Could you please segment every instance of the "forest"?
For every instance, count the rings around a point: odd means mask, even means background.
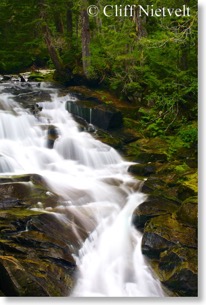
[[[45,67],[56,69],[56,78],[66,84],[75,83],[85,83],[94,86],[100,86],[118,95],[119,98],[141,105],[140,110],[143,127],[151,136],[162,135],[179,132],[181,140],[188,146],[197,144],[197,126],[195,122],[197,118],[197,1],[190,0],[184,1],[171,0],[167,1],[141,1],[141,6],[152,5],[153,9],[160,7],[179,8],[186,4],[190,9],[190,16],[181,16],[149,17],[145,16],[139,17],[138,12],[138,5],[131,17],[112,17],[108,18],[103,12],[103,8],[107,5],[107,1],[90,1],[42,0],[24,1],[2,0],[0,6],[0,35],[1,51],[0,73],[17,73],[28,69]],[[99,9],[99,14],[90,17],[87,12],[88,7],[95,4]],[[125,7],[126,1],[116,1],[113,5]],[[187,127],[178,131],[182,125]],[[149,111],[144,110],[149,106]]]
[[[197,296],[197,256],[197,209],[198,103],[198,5],[196,0],[134,0],[130,3],[125,0],[0,0],[0,106],[2,141],[0,148],[0,190],[2,194],[0,200],[0,272],[4,273],[5,283],[0,278],[0,295],[18,296],[66,296],[74,291],[77,296],[84,294],[76,283],[77,252],[99,221],[92,204],[96,203],[103,209],[101,223],[103,228],[106,210],[110,217],[110,209],[115,212],[115,218],[119,219],[116,211],[125,204],[133,201],[130,197],[132,190],[135,194],[136,206],[128,212],[133,226],[143,234],[141,245],[142,254],[148,259],[153,270],[165,288],[157,296],[179,296]],[[76,107],[82,108],[87,117],[87,123],[74,116],[80,127],[77,133],[67,113],[79,114]],[[130,163],[124,177],[121,172],[117,175],[112,162],[123,165],[122,157]],[[12,155],[19,162],[12,174],[2,169]],[[10,76],[15,79],[29,72],[31,84],[20,84],[20,90]],[[102,113],[112,114],[111,128],[105,124]],[[135,268],[129,263],[134,260],[132,249],[131,259],[125,263],[129,276]],[[141,191],[149,197],[138,203],[138,192],[141,184]],[[128,245],[130,240],[137,240],[136,235],[129,235],[121,246]],[[105,277],[106,284],[102,286],[106,296],[112,296]],[[26,170],[20,175],[16,175],[22,160]],[[131,296],[129,291],[122,289],[119,296]],[[28,132],[29,142],[25,134],[19,147],[22,130]],[[94,285],[88,293],[103,293],[92,289],[97,284],[94,277]],[[20,106],[10,106],[11,96]],[[64,95],[79,99],[75,104],[72,98],[64,101]],[[57,98],[50,84],[61,92]],[[46,138],[50,140],[50,147],[42,145]],[[54,132],[55,124],[61,129],[61,133]],[[48,138],[47,129],[55,133]],[[19,128],[25,119],[27,127]],[[38,115],[33,112],[38,102]],[[50,71],[46,76],[40,71]],[[75,204],[73,209],[65,205]],[[41,80],[47,84],[40,87]],[[112,155],[108,158],[103,155],[107,153]],[[83,277],[88,277],[87,268]],[[118,239],[115,232],[114,244]],[[89,211],[84,207],[89,203]],[[101,250],[96,257],[101,257]],[[31,284],[27,286],[28,278]]]

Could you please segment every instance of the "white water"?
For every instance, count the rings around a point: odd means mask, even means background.
[[[37,119],[29,111],[22,108],[15,101],[15,97],[8,93],[2,93],[2,89],[9,85],[0,84],[0,175],[8,175],[24,173],[36,173],[43,176],[50,186],[51,191],[59,195],[64,201],[64,205],[56,207],[45,207],[48,213],[54,213],[62,221],[69,221],[66,216],[71,213],[79,218],[84,228],[91,233],[86,241],[79,240],[80,248],[79,253],[73,253],[78,267],[77,280],[72,296],[104,296],[161,297],[165,296],[158,280],[154,278],[141,253],[141,235],[131,226],[131,219],[132,213],[137,206],[145,200],[145,195],[138,191],[139,183],[127,173],[128,163],[124,161],[114,149],[96,140],[89,134],[85,132],[79,132],[78,127],[70,115],[65,109],[65,102],[72,99],[70,95],[59,97],[56,89],[48,88],[46,84],[42,84],[40,89],[35,88],[35,90],[49,90],[52,98],[52,102],[43,101],[39,104],[44,108]],[[48,149],[46,145],[47,139],[47,123],[57,126],[59,133],[59,137],[56,141],[53,149]],[[39,201],[35,207],[39,209]]]

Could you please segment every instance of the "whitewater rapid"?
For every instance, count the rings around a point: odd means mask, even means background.
[[[28,107],[23,107],[15,101],[16,95],[8,90],[15,84],[0,84],[0,175],[35,174],[43,176],[52,191],[61,198],[64,204],[54,207],[46,207],[37,205],[36,209],[44,209],[49,213],[53,213],[62,221],[69,221],[68,216],[70,212],[77,217],[90,236],[84,241],[79,240],[80,250],[73,253],[77,266],[76,283],[72,293],[74,297],[160,297],[166,296],[159,282],[154,276],[149,266],[141,253],[141,241],[142,235],[132,226],[131,221],[132,214],[136,207],[146,199],[145,195],[139,191],[139,182],[129,175],[127,170],[130,163],[126,162],[112,147],[102,143],[85,131],[80,131],[78,124],[74,121],[70,113],[66,112],[65,105],[68,100],[76,100],[71,94],[59,95],[59,90],[45,83],[38,87],[36,83],[32,83],[32,90],[47,92],[51,100],[43,100],[37,104],[43,109],[35,117]],[[47,148],[47,130],[49,125],[55,126],[58,131],[58,136],[52,149]],[[21,86],[19,83],[14,86]]]

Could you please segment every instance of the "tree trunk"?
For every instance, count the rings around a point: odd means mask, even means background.
[[[68,37],[68,41],[69,47],[71,50],[72,46],[73,30],[73,20],[72,9],[73,5],[72,1],[69,1],[67,5],[68,9],[67,7],[66,19],[67,31]]]
[[[140,17],[139,14],[139,8],[136,8],[133,18],[134,23],[135,21],[137,35],[138,39],[142,39],[140,38],[147,36],[146,25],[145,27],[146,23],[146,17]]]
[[[89,78],[89,71],[91,58],[90,57],[90,34],[89,23],[89,19],[86,8],[87,2],[86,0],[83,0],[83,9],[81,14],[82,20],[82,54],[83,70],[86,77]]]
[[[42,29],[44,37],[45,42],[47,46],[48,51],[51,59],[56,69],[59,73],[61,73],[63,69],[63,64],[59,55],[57,51],[52,42],[52,37],[51,32],[48,26],[46,24],[42,26]]]
[[[48,52],[53,63],[55,68],[59,74],[61,74],[63,70],[63,64],[57,50],[56,49],[52,41],[52,34],[50,29],[46,21],[45,4],[44,0],[38,0],[39,7],[40,17],[42,21],[42,31],[43,37],[47,47],[48,51]]]
[[[63,34],[64,32],[64,27],[61,14],[59,13],[61,12],[56,11],[54,14],[55,26],[58,33]]]

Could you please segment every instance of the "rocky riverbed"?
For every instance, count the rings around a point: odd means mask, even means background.
[[[84,230],[76,225],[71,220],[70,225],[62,223],[54,214],[40,209],[41,206],[55,207],[61,198],[49,191],[41,176],[35,175],[22,175],[20,176],[7,176],[0,177],[0,189],[1,193],[0,206],[0,225],[1,229],[0,238],[0,270],[1,274],[0,285],[0,291],[1,295],[12,296],[57,296],[68,295],[73,286],[73,274],[75,267],[75,262],[71,254],[78,250],[79,246],[75,234],[75,228],[82,235],[82,239],[86,238],[87,234]]]
[[[129,173],[142,181],[142,191],[148,195],[148,199],[137,208],[133,214],[132,222],[135,227],[143,232],[142,251],[163,284],[177,296],[197,296],[197,212],[198,208],[197,197],[197,157],[195,152],[186,148],[177,149],[172,155],[167,138],[149,138],[139,131],[137,122],[131,114],[138,110],[133,106],[127,105],[109,95],[103,98],[103,93],[80,87],[60,90],[62,95],[69,91],[76,95],[81,94],[81,104],[85,104],[89,101],[87,97],[92,97],[107,109],[112,105],[121,116],[120,125],[113,128],[96,128],[92,131],[94,137],[114,147],[128,160],[136,163],[128,168]],[[54,207],[62,200],[57,195],[51,192],[41,176],[31,174],[18,176],[0,176],[0,224],[1,228],[0,239],[0,271],[3,276],[0,280],[0,294],[8,296],[57,296],[68,295],[73,288],[74,280],[75,262],[71,254],[79,249],[75,232],[81,235],[81,239],[85,240],[88,234],[78,221],[74,221],[74,214],[67,215],[71,220],[70,225],[60,222],[54,214],[40,210],[41,204],[45,207]],[[29,86],[23,98],[14,86],[13,94],[17,94],[20,102],[24,107],[29,108],[43,98],[49,99],[46,92],[44,97],[30,94]],[[88,128],[90,122],[82,121],[79,115],[77,119],[83,129]]]

